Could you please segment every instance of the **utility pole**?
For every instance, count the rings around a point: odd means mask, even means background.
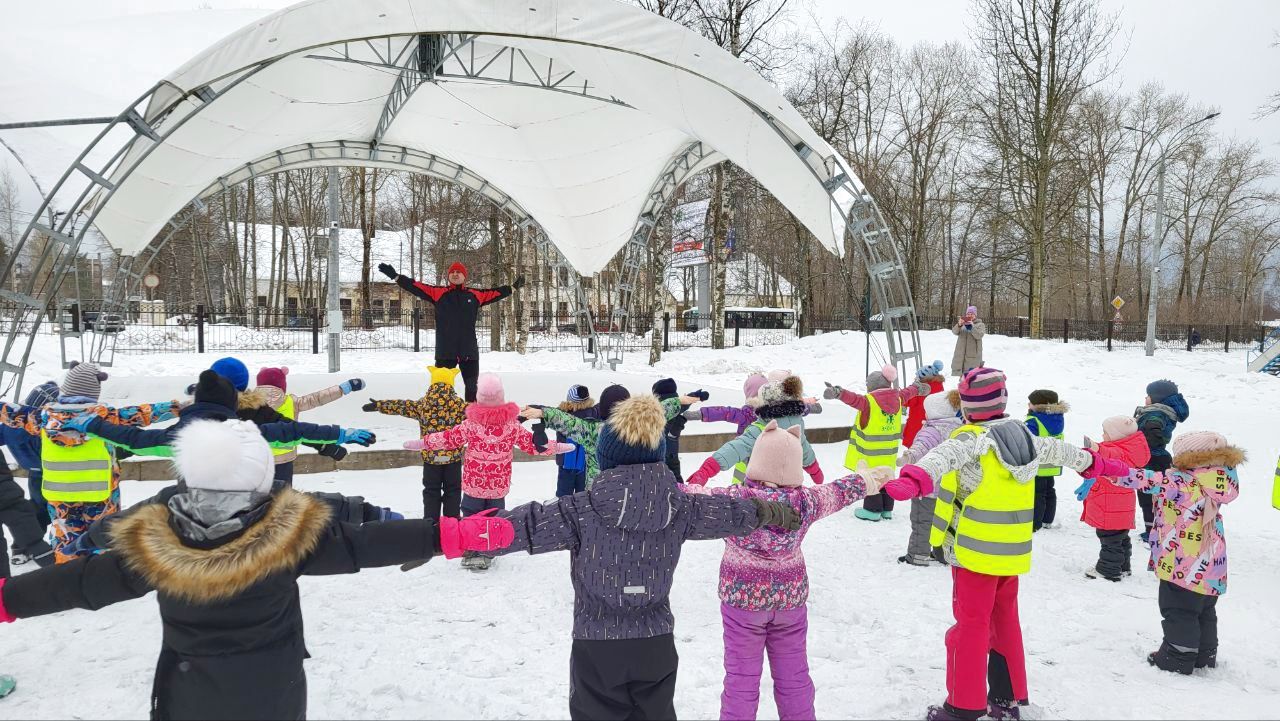
[[[343,318],[340,306],[339,290],[339,187],[338,168],[335,166],[328,169],[328,198],[329,234],[327,269],[327,295],[326,299],[328,338],[328,369],[331,374],[340,371],[340,349]]]

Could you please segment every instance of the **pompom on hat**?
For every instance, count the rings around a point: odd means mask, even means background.
[[[173,465],[188,488],[229,492],[250,492],[267,493],[271,490],[274,473],[274,458],[270,448],[256,425],[247,421],[232,420],[221,422],[210,420],[197,420],[178,430],[172,445]]]
[[[879,371],[874,371],[867,376],[866,383],[868,392],[890,388],[899,375],[895,366],[889,365],[885,365]]]

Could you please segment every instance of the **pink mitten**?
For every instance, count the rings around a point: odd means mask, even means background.
[[[1081,478],[1094,479],[1102,476],[1117,477],[1124,477],[1129,475],[1131,468],[1128,464],[1122,461],[1103,457],[1091,450],[1086,449],[1085,452],[1091,456],[1092,460],[1090,466],[1080,472]]]
[[[718,463],[714,457],[708,457],[697,470],[686,479],[686,484],[699,485],[705,485],[708,481],[722,470]]]
[[[402,444],[403,448],[410,450],[420,451],[426,449],[427,445],[423,439],[416,439],[414,440],[407,441]]]
[[[0,578],[0,623],[11,623],[15,621],[16,617],[12,616],[7,610],[4,605],[3,598],[3,588],[7,579]]]
[[[808,473],[815,484],[822,484],[824,481],[824,475],[816,459],[813,463],[803,469]]]
[[[460,557],[464,551],[473,551],[488,552],[506,548],[515,540],[514,528],[509,520],[492,516],[498,509],[489,509],[480,513],[460,519],[449,517],[440,517],[439,522],[440,545],[444,556],[449,559]]]
[[[899,501],[903,501],[930,493],[933,489],[934,484],[930,476],[922,468],[912,465],[906,465],[900,471],[900,476],[894,480],[884,485],[881,490],[886,493],[892,498]]]
[[[559,443],[554,444],[555,448],[555,454],[562,454],[571,452],[575,450],[576,446],[571,443],[557,442]]]

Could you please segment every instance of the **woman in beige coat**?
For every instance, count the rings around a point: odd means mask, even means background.
[[[985,325],[983,321],[977,318],[977,310],[975,306],[969,306],[964,315],[958,319],[952,330],[953,334],[957,336],[957,340],[951,366],[951,372],[953,376],[962,376],[966,371],[983,365],[983,348],[982,339],[985,334]]]

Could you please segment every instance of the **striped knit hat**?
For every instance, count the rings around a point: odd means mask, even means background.
[[[566,398],[568,402],[581,402],[590,398],[590,393],[587,386],[579,384],[571,385],[568,390]]]
[[[990,420],[1004,416],[1008,399],[1006,384],[1006,377],[1002,371],[993,368],[979,367],[969,371],[960,382],[959,387],[962,414],[969,421],[978,422]]]
[[[100,370],[96,364],[90,363],[73,362],[70,367],[60,388],[62,397],[86,397],[97,401],[101,391],[101,382],[107,379],[108,375]]]

